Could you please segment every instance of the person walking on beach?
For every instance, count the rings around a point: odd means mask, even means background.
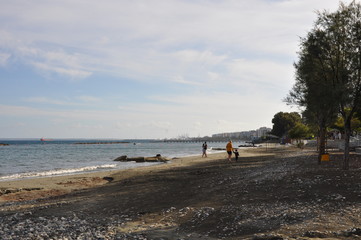
[[[233,153],[235,154],[235,160],[238,161],[239,153],[237,149],[235,149]]]
[[[207,144],[205,141],[202,146],[202,153],[203,151],[202,157],[207,157],[207,152],[206,154],[207,148]]]
[[[231,139],[227,144],[226,146],[226,150],[228,154],[228,161],[232,162],[231,161],[232,153],[233,148]]]

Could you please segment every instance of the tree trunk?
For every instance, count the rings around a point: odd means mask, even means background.
[[[320,134],[319,138],[318,151],[319,149],[318,156],[318,164],[321,164],[321,158],[324,153],[325,155],[326,145],[326,127],[322,126],[321,128],[320,126],[319,136]]]
[[[349,168],[349,157],[350,145],[351,127],[351,117],[349,117],[345,119],[345,123],[344,128],[345,132],[344,155],[344,159],[343,168],[344,170],[348,170]]]

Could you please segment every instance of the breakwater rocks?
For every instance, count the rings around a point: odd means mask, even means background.
[[[168,159],[163,157],[159,154],[155,155],[157,156],[151,157],[133,157],[129,158],[125,155],[119,157],[113,160],[115,161],[128,162],[128,161],[143,162],[167,162],[170,160]]]
[[[0,146],[9,146],[9,144],[1,143],[0,142]]]

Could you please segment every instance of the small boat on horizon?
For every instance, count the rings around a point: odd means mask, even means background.
[[[53,141],[51,139],[47,139],[43,137],[39,140],[43,142],[48,141]]]

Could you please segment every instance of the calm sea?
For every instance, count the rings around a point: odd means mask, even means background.
[[[41,177],[72,174],[97,171],[121,169],[126,169],[143,166],[147,166],[160,163],[115,162],[114,159],[125,154],[129,157],[136,157],[143,156],[148,157],[160,154],[165,157],[170,158],[197,155],[201,155],[201,147],[202,143],[191,143],[163,142],[148,140],[125,140],[130,143],[104,144],[77,144],[75,143],[116,142],[125,141],[123,140],[54,140],[43,142],[39,140],[0,140],[0,143],[10,144],[7,146],[0,146],[0,181],[27,178]],[[214,148],[225,147],[226,143],[222,142],[208,143],[209,148]],[[234,145],[243,144],[241,143],[234,143]],[[212,153],[211,149],[208,153]]]

